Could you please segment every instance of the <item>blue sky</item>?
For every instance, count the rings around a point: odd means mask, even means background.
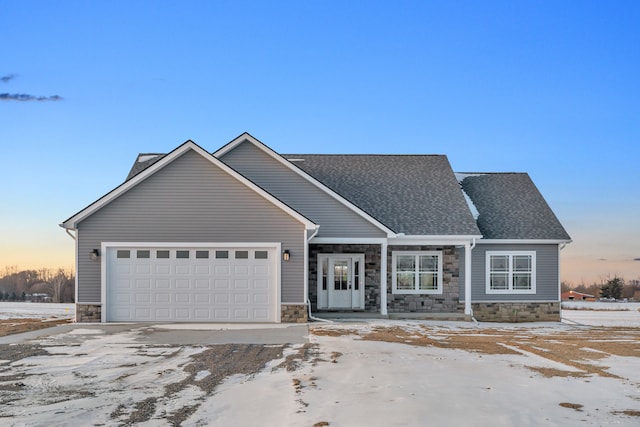
[[[563,278],[575,283],[596,281],[617,273],[628,279],[640,278],[640,203],[640,2],[634,1],[348,1],[55,1],[3,0],[0,22],[3,55],[0,64],[0,142],[3,154],[0,172],[0,268],[13,264],[21,268],[73,266],[73,242],[57,225],[123,181],[138,152],[167,152],[190,138],[211,152],[246,130],[279,152],[447,154],[455,171],[524,171],[529,173],[574,240],[562,252]]]

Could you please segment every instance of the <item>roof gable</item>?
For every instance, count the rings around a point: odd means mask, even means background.
[[[212,154],[226,162],[225,157],[231,156],[235,150],[242,148],[244,144],[249,144],[253,147],[278,164],[285,170],[299,177],[316,189],[327,195],[344,207],[385,234],[389,237],[395,235],[395,231],[385,223],[378,218],[372,216],[353,203],[353,201],[336,192],[302,169],[293,164],[276,152],[246,132],[241,135]],[[262,180],[253,177],[249,177],[256,181],[262,184]],[[280,196],[284,201],[287,194],[281,194]],[[242,170],[245,175],[250,172]],[[296,206],[292,202],[292,206]]]
[[[122,184],[68,219],[63,222],[61,226],[68,229],[75,229],[78,223],[94,213],[151,176],[186,153],[192,151],[198,154],[229,175],[236,179],[295,219],[304,224],[307,229],[314,229],[318,227],[311,221],[231,168],[210,154],[192,141],[188,140],[168,154],[164,155],[153,155],[148,159],[141,159],[151,161],[151,164],[147,164],[144,169],[136,173],[130,172],[128,179]],[[144,155],[139,155],[137,161]]]
[[[527,173],[460,173],[458,175],[463,189],[467,194],[479,212],[477,222],[484,239],[552,240],[570,241],[570,237],[561,224]]]

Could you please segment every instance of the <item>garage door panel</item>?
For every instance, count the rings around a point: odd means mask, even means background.
[[[274,248],[247,249],[223,248],[150,248],[107,248],[107,321],[165,321],[276,322],[277,280],[276,272],[279,259]]]
[[[190,280],[188,279],[175,279],[176,289],[189,289],[190,287]]]
[[[169,289],[170,287],[170,279],[156,279],[155,282],[155,288],[158,289]]]
[[[171,317],[171,310],[168,308],[160,308],[154,310],[154,316],[155,320],[162,321],[167,321],[172,320]]]
[[[209,265],[196,265],[195,268],[195,274],[198,275],[210,275],[211,273],[211,269]]]
[[[174,270],[176,275],[189,275],[190,273],[190,265],[188,264],[177,264],[179,265],[175,265],[175,270]]]
[[[157,264],[154,266],[155,270],[154,270],[156,275],[167,275],[171,274],[171,266],[167,264]]]
[[[191,294],[189,293],[176,293],[175,296],[175,302],[180,304],[189,303],[191,299]]]
[[[217,289],[230,289],[230,281],[227,279],[214,279],[214,287]]]
[[[155,301],[153,301],[157,304],[164,305],[171,303],[171,299],[170,294],[166,293],[156,293],[155,296]]]

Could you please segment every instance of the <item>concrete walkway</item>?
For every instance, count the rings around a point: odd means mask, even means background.
[[[92,323],[74,323],[18,334],[0,337],[0,345],[13,344],[36,343],[40,340],[54,337],[59,338],[61,345],[71,344],[97,335],[127,333],[136,333],[136,341],[142,344],[161,345],[199,345],[222,344],[302,344],[308,342],[309,330],[307,324],[179,324],[133,323],[100,324]]]

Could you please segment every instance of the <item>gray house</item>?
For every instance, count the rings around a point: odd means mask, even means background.
[[[125,182],[61,224],[76,240],[76,320],[81,322],[150,321],[173,322],[306,322],[309,312],[355,311],[398,316],[446,313],[489,321],[557,321],[560,317],[560,251],[571,239],[526,173],[454,173],[445,155],[334,155],[278,154],[246,132],[212,154],[189,140],[168,154],[139,154]]]

